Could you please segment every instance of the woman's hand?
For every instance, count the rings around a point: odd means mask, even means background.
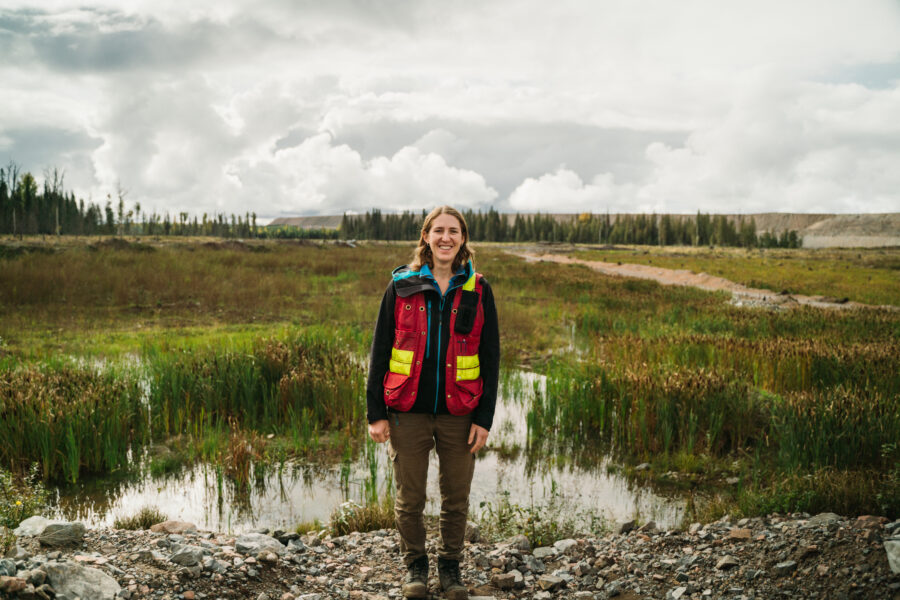
[[[468,443],[471,447],[470,452],[474,454],[476,453],[484,447],[487,441],[489,433],[489,430],[473,423],[470,428]]]
[[[386,419],[381,419],[369,424],[368,429],[370,437],[377,443],[387,442],[390,436],[389,425],[389,421]]]

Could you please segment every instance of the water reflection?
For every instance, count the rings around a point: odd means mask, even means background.
[[[202,462],[162,476],[102,478],[58,490],[57,517],[81,520],[91,527],[110,526],[116,518],[130,516],[147,506],[155,506],[170,518],[192,522],[204,529],[237,533],[259,527],[293,529],[299,522],[326,521],[336,506],[349,499],[360,500],[374,487],[384,492],[391,475],[386,445],[379,445],[351,460],[328,464],[301,461],[276,464],[254,463],[250,483],[240,487],[223,475],[222,466]],[[592,451],[541,456],[529,451],[526,418],[534,388],[543,386],[543,379],[531,374],[519,373],[504,378],[503,395],[498,402],[490,444],[492,450],[481,455],[477,461],[471,495],[472,512],[477,514],[482,503],[495,503],[505,498],[521,506],[538,507],[561,501],[572,513],[596,515],[611,520],[628,519],[638,514],[665,527],[677,525],[682,519],[685,504],[681,500],[664,498],[645,488],[635,488],[623,477],[607,473],[605,460]],[[440,508],[436,456],[433,452],[429,467],[427,512],[436,514]]]

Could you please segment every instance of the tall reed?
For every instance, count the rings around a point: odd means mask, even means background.
[[[147,414],[137,376],[126,370],[104,370],[68,365],[36,366],[0,372],[0,464],[20,469],[32,462],[40,463],[43,478],[75,482],[84,472],[110,472],[127,464],[129,451],[148,437]]]
[[[209,428],[219,428],[232,421],[237,427],[302,436],[299,444],[311,444],[309,437],[324,429],[356,427],[364,414],[362,398],[364,382],[363,367],[344,344],[323,328],[311,328],[282,339],[259,340],[248,348],[167,351],[159,348],[149,348],[146,353],[150,375],[151,424],[154,436],[166,436],[184,433],[200,436]]]

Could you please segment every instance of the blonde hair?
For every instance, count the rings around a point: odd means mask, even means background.
[[[459,221],[463,242],[451,266],[451,271],[455,273],[461,266],[473,258],[475,252],[468,247],[469,236],[467,224],[462,214],[456,209],[450,206],[444,205],[434,209],[425,217],[417,246],[413,254],[413,259],[409,266],[410,270],[419,271],[423,265],[427,264],[430,268],[434,268],[434,263],[432,253],[426,239],[435,219],[442,214],[447,214],[453,216]]]

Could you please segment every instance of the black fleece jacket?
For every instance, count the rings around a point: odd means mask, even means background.
[[[437,289],[425,291],[436,310],[435,315],[442,319],[443,327],[437,327],[437,319],[433,320],[429,333],[431,347],[440,349],[424,360],[415,403],[409,412],[435,414],[449,414],[446,404],[443,370],[438,385],[440,389],[435,389],[439,364],[444,366],[449,340],[449,325],[454,296],[461,289],[457,287],[448,291],[443,300],[443,310],[441,310],[441,295]],[[489,430],[492,424],[498,388],[500,355],[498,320],[492,290],[487,281],[482,277],[482,300],[484,320],[479,349],[480,374],[484,384],[482,397],[472,415],[474,423]],[[371,351],[367,388],[367,418],[369,423],[388,418],[389,408],[385,405],[383,382],[388,369],[395,329],[394,308],[396,293],[393,280],[385,291],[375,329]],[[437,340],[439,331],[441,339]]]

